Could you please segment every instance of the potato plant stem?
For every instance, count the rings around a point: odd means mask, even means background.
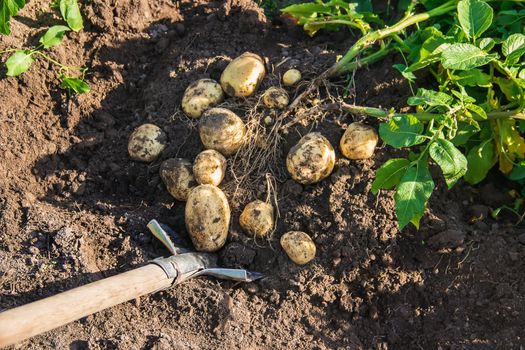
[[[340,104],[342,109],[351,113],[365,115],[378,118],[390,118],[398,116],[405,116],[410,115],[415,117],[422,122],[429,122],[443,115],[439,114],[426,112],[408,113],[395,113],[395,112],[379,108],[354,105],[344,103]],[[487,119],[491,120],[500,119],[508,119],[508,118],[525,120],[525,112],[520,110],[515,110],[513,111],[493,111],[487,113]],[[477,121],[481,121],[486,120],[479,116],[473,113],[473,118]]]
[[[349,71],[349,66],[354,59],[365,49],[369,47],[379,40],[382,40],[391,36],[396,35],[406,28],[417,23],[421,22],[433,17],[441,15],[453,10],[456,6],[458,0],[446,1],[443,5],[442,5],[427,12],[413,15],[411,14],[406,16],[394,25],[385,28],[370,32],[359,39],[346,53],[343,58],[334,64],[329,70],[327,74],[328,77],[336,76]]]

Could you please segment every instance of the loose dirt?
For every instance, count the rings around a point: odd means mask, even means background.
[[[239,230],[238,211],[250,198],[231,203],[235,213],[228,243],[219,255],[224,265],[264,272],[265,279],[246,285],[203,277],[162,292],[114,307],[19,344],[20,349],[495,349],[522,349],[525,343],[525,229],[513,225],[514,217],[491,220],[488,210],[509,201],[507,184],[495,176],[477,188],[461,183],[449,192],[441,180],[419,229],[397,230],[392,194],[384,191],[377,198],[369,192],[376,168],[398,152],[382,145],[371,160],[347,161],[336,149],[337,161],[333,174],[321,183],[304,187],[284,177],[277,182],[280,220],[272,239],[255,241]],[[255,4],[246,0],[196,1],[95,0],[81,3],[87,25],[80,34],[68,34],[64,44],[52,49],[53,56],[69,64],[89,66],[90,93],[71,98],[57,88],[50,67],[40,62],[19,78],[7,78],[1,70],[0,149],[0,309],[8,309],[133,268],[168,251],[148,235],[145,225],[153,217],[185,235],[183,205],[167,193],[158,175],[160,162],[174,156],[192,159],[203,149],[194,125],[179,111],[183,90],[197,78],[218,78],[229,61],[247,50],[263,55],[276,77],[292,66],[301,69],[307,81],[332,63],[354,38],[347,32],[320,35],[313,39],[278,19],[269,20]],[[409,87],[391,67],[393,59],[357,71],[349,100],[368,105],[403,107]],[[169,145],[158,160],[148,165],[131,161],[126,153],[127,137],[136,126],[147,122],[159,125],[168,135]],[[0,49],[35,45],[43,27],[55,24],[58,19],[41,13],[47,2],[32,0],[13,23],[11,36],[1,38]],[[293,265],[279,246],[279,237],[288,230],[308,231],[318,247],[316,260],[304,266]],[[309,130],[321,132],[336,146],[347,123],[365,118],[332,112],[319,123],[293,128],[284,140],[283,153]],[[263,181],[250,195],[265,200],[267,185]],[[365,121],[377,127],[377,120]],[[268,79],[262,89],[275,80]]]

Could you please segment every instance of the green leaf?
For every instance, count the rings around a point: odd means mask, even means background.
[[[474,68],[466,71],[460,71],[457,75],[453,76],[454,80],[464,86],[469,86],[473,87],[477,86],[484,87],[491,87],[491,77],[478,68]]]
[[[66,89],[71,92],[74,92],[79,94],[86,93],[90,91],[90,88],[88,84],[83,80],[78,78],[70,77],[63,75],[62,74],[59,78],[61,82],[60,87]]]
[[[505,57],[506,55],[506,63],[512,65],[518,63],[520,58],[525,52],[525,35],[518,33],[509,36],[502,44],[502,52]]]
[[[489,170],[496,164],[497,160],[495,156],[494,145],[491,140],[483,143],[474,147],[468,152],[467,157],[468,165],[468,169],[464,177],[467,182],[471,184],[476,184],[482,181],[486,176]]]
[[[465,105],[468,110],[473,112],[479,116],[483,119],[487,119],[487,115],[484,109],[481,107],[477,105],[469,103],[469,104]]]
[[[398,184],[406,169],[410,164],[409,160],[402,158],[394,158],[390,159],[386,162],[377,170],[375,178],[372,184],[371,192],[375,195],[381,189],[390,189]]]
[[[408,68],[406,65],[402,64],[394,64],[393,67],[394,68],[400,72],[404,78],[412,82],[416,81],[416,77],[412,72],[408,72],[407,69]]]
[[[439,138],[429,146],[429,153],[432,158],[440,167],[443,173],[446,182],[449,189],[462,177],[464,176],[467,170],[467,158],[454,146],[452,142],[442,138]]]
[[[46,32],[40,39],[39,41],[46,49],[54,46],[58,44],[62,41],[64,36],[66,32],[70,30],[70,28],[66,26],[60,25],[56,25],[51,27],[46,31]]]
[[[60,0],[59,5],[60,12],[63,18],[67,23],[72,30],[77,32],[83,28],[83,21],[78,4],[77,0]]]
[[[420,87],[417,91],[416,96],[408,97],[407,103],[412,106],[424,105],[433,106],[449,106],[453,101],[453,97],[445,93],[426,89]]]
[[[0,0],[0,34],[9,35],[10,33],[10,18],[17,15],[21,9],[25,6],[25,0]]]
[[[496,42],[497,41],[492,38],[484,38],[478,43],[478,47],[483,50],[487,52],[489,52],[495,46]]]
[[[396,213],[400,229],[401,231],[410,221],[419,229],[419,222],[424,213],[426,204],[432,193],[435,186],[428,168],[427,159],[421,159],[413,166],[408,169],[402,177],[396,188],[395,200],[396,204]]]
[[[471,44],[461,43],[456,44],[452,44],[443,51],[441,57],[443,67],[448,69],[467,70],[481,66],[482,66],[492,61],[499,56],[496,54],[488,54],[479,48]]]
[[[379,124],[379,133],[383,141],[387,144],[397,148],[408,147],[419,144],[425,141],[425,137],[421,135],[424,129],[423,125],[417,118],[412,115],[406,115],[402,116],[397,116],[393,117],[387,122]]]
[[[508,101],[515,101],[520,99],[520,87],[516,85],[516,84],[513,80],[504,78],[502,77],[497,77],[494,79],[496,84],[498,85]]]
[[[493,10],[490,5],[489,5],[483,1],[477,0],[460,0],[457,6],[458,18],[461,26],[467,38],[471,38],[475,41],[484,32],[489,28],[492,23],[493,17]]]
[[[450,141],[456,146],[464,145],[470,138],[471,137],[481,131],[480,130],[479,125],[473,125],[465,122],[459,121],[458,124],[457,131],[455,137]]]
[[[34,61],[32,57],[32,52],[28,50],[21,50],[17,51],[7,59],[6,64],[8,70],[7,72],[7,76],[17,76],[27,71],[33,62]]]
[[[517,181],[524,180],[525,178],[525,166],[524,166],[521,164],[514,166],[511,172],[508,176],[509,179],[513,181]]]
[[[313,3],[303,3],[301,4],[294,4],[287,7],[281,9],[281,12],[286,13],[296,18],[316,17],[318,13],[330,13],[330,7],[323,4]]]

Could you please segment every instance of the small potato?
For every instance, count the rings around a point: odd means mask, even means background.
[[[186,226],[192,241],[197,251],[212,252],[216,251],[221,248],[225,244],[228,234],[230,219],[230,208],[226,196],[219,188],[212,185],[199,185],[192,190],[189,194],[185,209],[185,218]]]
[[[287,106],[289,102],[289,98],[288,93],[284,89],[276,87],[269,87],[264,93],[262,97],[264,105],[269,108],[283,109]]]
[[[291,231],[286,233],[281,237],[280,242],[281,245],[288,256],[293,262],[299,265],[303,265],[311,261],[315,256],[316,252],[316,248],[315,244],[308,234],[300,231]]]
[[[128,152],[131,158],[138,161],[146,162],[150,162],[155,160],[165,148],[167,143],[167,136],[165,132],[157,126],[153,124],[143,124],[135,129],[129,137],[128,146]]]
[[[346,158],[354,160],[371,158],[373,154],[378,141],[378,135],[374,128],[365,124],[356,122],[350,124],[344,133],[340,141],[340,148],[342,153]]]
[[[292,86],[296,84],[300,81],[302,76],[300,71],[296,69],[291,69],[286,71],[283,75],[282,79],[285,86]]]
[[[224,100],[224,93],[219,83],[212,79],[200,79],[190,84],[185,91],[182,100],[182,108],[185,114],[192,118],[199,118],[204,111],[220,103]]]
[[[250,96],[255,92],[265,75],[265,67],[263,59],[257,55],[249,52],[245,52],[240,56],[230,62],[221,75],[220,82],[223,89],[228,95],[238,97],[245,97]]]
[[[226,160],[224,156],[218,152],[210,149],[211,150],[206,150],[198,154],[194,162],[193,169],[193,173],[196,180],[199,184],[208,184],[216,186],[220,184],[224,177],[226,169]]]
[[[246,131],[246,128],[242,120],[233,112],[224,108],[212,108],[203,113],[199,123],[199,135],[204,146],[208,149],[213,149],[221,153],[225,156],[228,156],[233,154],[239,149],[243,142]]]
[[[252,235],[262,237],[266,236],[273,228],[275,223],[273,206],[269,203],[264,202],[260,200],[255,200],[255,201],[248,203],[241,214],[239,220],[240,225],[243,229],[243,230]]]
[[[287,169],[293,179],[302,184],[310,184],[318,182],[330,175],[333,169],[335,162],[335,153],[333,148],[329,141],[324,136],[317,132],[311,132],[302,137],[296,145],[290,149],[286,161]]]
[[[172,158],[164,161],[161,165],[159,171],[160,176],[168,191],[174,198],[180,201],[186,201],[189,193],[197,184],[193,175],[191,162],[185,159],[179,158]]]

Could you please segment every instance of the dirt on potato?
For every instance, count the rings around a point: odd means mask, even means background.
[[[243,284],[200,277],[171,289],[119,305],[18,344],[19,349],[510,349],[525,347],[525,228],[513,225],[517,218],[509,215],[493,220],[489,210],[511,201],[507,184],[495,175],[475,188],[459,182],[450,192],[440,180],[418,231],[412,228],[398,232],[392,193],[383,191],[377,198],[369,192],[375,171],[384,161],[400,152],[380,144],[373,158],[360,161],[345,160],[337,149],[334,173],[318,184],[303,186],[285,177],[276,183],[279,212],[278,226],[270,239],[254,239],[242,232],[238,223],[239,208],[254,199],[266,200],[266,182],[254,191],[255,197],[232,203],[232,224],[227,244],[219,253],[221,263],[229,267],[241,267],[264,273],[266,278],[254,283]],[[90,93],[71,98],[58,88],[51,67],[40,61],[19,78],[7,78],[3,67],[0,76],[0,310],[12,308],[134,268],[169,252],[147,232],[146,222],[156,218],[187,238],[184,222],[184,204],[170,197],[157,172],[163,160],[175,157],[192,159],[203,150],[195,123],[183,115],[179,104],[187,85],[200,78],[218,79],[229,61],[248,50],[264,57],[270,76],[278,77],[289,68],[298,68],[307,82],[332,63],[355,38],[345,31],[308,38],[300,29],[278,18],[268,19],[256,4],[248,0],[196,1],[95,0],[81,3],[86,28],[79,33],[68,33],[63,44],[52,49],[51,56],[71,65],[89,67]],[[355,73],[348,100],[372,106],[402,107],[411,89],[391,66],[398,61],[390,58]],[[0,49],[35,45],[44,28],[57,23],[59,17],[43,14],[47,1],[33,0],[12,23],[12,35],[0,37]],[[134,128],[145,123],[155,123],[168,134],[168,146],[152,164],[133,162],[127,154],[127,139]],[[377,127],[377,121],[340,113],[330,113],[320,122],[291,129],[281,146],[283,156],[308,131],[320,132],[335,146],[349,123],[357,120]],[[304,266],[294,265],[279,246],[279,239],[286,231],[304,231],[311,236],[317,247],[316,259]],[[277,81],[268,76],[259,88],[260,93]],[[296,88],[286,88],[292,99]],[[220,186],[231,181],[231,172]]]

